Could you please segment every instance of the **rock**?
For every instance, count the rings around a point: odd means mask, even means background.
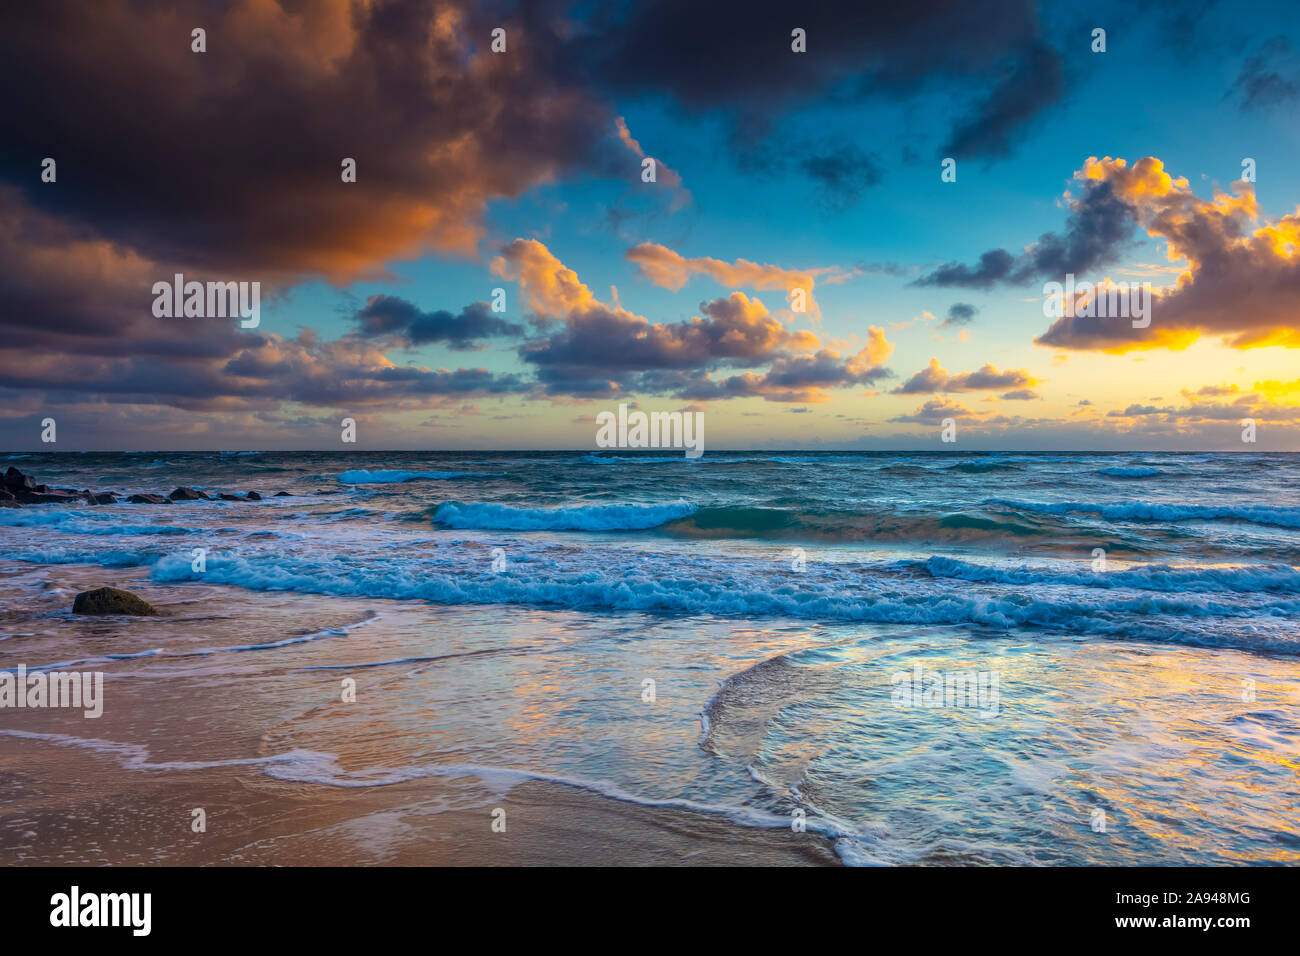
[[[40,493],[32,491],[18,491],[15,496],[18,502],[22,504],[69,503],[74,503],[84,500],[79,494],[59,491],[50,491],[46,493]]]
[[[130,495],[126,500],[130,503],[135,503],[162,504],[169,503],[168,499],[160,495],[143,493]]]
[[[110,502],[99,502],[96,495],[87,489],[80,490],[73,488],[58,488],[36,483],[34,477],[22,473],[11,465],[0,479],[0,504],[7,507],[12,507],[24,504],[36,504],[59,503],[72,504],[83,502],[91,504],[116,502],[116,498],[109,495]]]
[[[238,501],[243,500],[239,496],[231,494],[225,493],[219,493],[219,500],[232,501]]]
[[[192,488],[182,486],[177,488],[168,496],[171,501],[208,500],[209,496],[202,492]]]
[[[13,466],[9,466],[4,476],[4,481],[5,487],[11,491],[24,490],[34,490],[36,484],[34,479],[30,476],[25,475]]]
[[[273,497],[286,497],[293,496],[290,493],[283,491],[278,491]]]
[[[262,500],[263,496],[255,491],[249,491],[246,496],[247,500]]]
[[[92,494],[91,498],[96,505],[113,504],[119,503],[117,498],[112,493],[102,493]]]
[[[110,587],[103,587],[94,590],[78,593],[74,599],[73,612],[79,614],[102,615],[112,614],[146,616],[157,615],[157,610],[150,604],[131,592]]]

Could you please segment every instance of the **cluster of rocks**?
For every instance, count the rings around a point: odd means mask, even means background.
[[[115,504],[121,500],[136,504],[165,504],[178,501],[217,500],[233,501],[262,500],[264,496],[255,491],[249,491],[243,496],[223,493],[214,496],[189,487],[178,487],[167,496],[145,493],[132,494],[121,499],[111,492],[93,492],[87,489],[53,488],[37,482],[11,465],[4,474],[0,494],[0,507],[18,507],[25,504],[76,503],[96,505]],[[289,493],[280,490],[274,497],[289,497]]]

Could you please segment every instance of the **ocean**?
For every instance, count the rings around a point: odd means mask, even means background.
[[[617,802],[828,840],[844,864],[1216,864],[1300,863],[1300,454],[715,452],[691,460],[678,452],[264,452],[18,454],[0,458],[50,485],[116,492],[260,492],[262,500],[0,508],[0,668],[104,671],[105,715],[96,721],[54,712],[0,710],[0,734],[31,745],[92,754],[144,779],[225,766],[252,780],[340,790],[408,785],[399,816],[495,806],[523,781],[544,781]],[[125,586],[166,610],[159,618],[88,619],[69,612],[77,589]],[[68,861],[24,838],[25,826],[0,820],[0,850],[13,861]],[[475,780],[475,788],[420,792],[418,781]],[[381,861],[388,818],[364,840]],[[340,686],[351,679],[356,701],[339,704]]]

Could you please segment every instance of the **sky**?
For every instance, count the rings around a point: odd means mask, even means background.
[[[618,408],[703,411],[707,448],[1158,450],[1300,451],[1300,8],[1288,2],[1086,3],[968,0],[810,5],[758,2],[486,3],[326,0],[51,3],[11,10],[0,48],[0,323],[0,448],[12,450],[594,448],[597,414]],[[250,329],[228,316],[158,316],[153,287],[180,272],[187,281],[260,283],[260,322]],[[1087,296],[1057,317],[1049,282],[1151,284],[1150,324],[1088,314]],[[341,445],[343,418],[355,420],[357,445]]]

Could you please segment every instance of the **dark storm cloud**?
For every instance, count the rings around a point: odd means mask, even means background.
[[[318,273],[343,279],[375,268],[388,258],[434,249],[470,254],[481,234],[483,204],[491,198],[517,196],[535,184],[590,164],[609,141],[611,116],[599,100],[578,88],[557,88],[549,78],[548,43],[517,43],[509,57],[481,63],[491,27],[511,21],[487,16],[468,3],[322,1],[301,12],[292,4],[215,4],[194,0],[165,4],[53,1],[13,6],[0,33],[0,84],[7,92],[0,118],[0,176],[45,210],[151,258],[246,272],[264,281],[281,274]],[[39,162],[47,155],[58,161],[58,185],[39,182]],[[207,28],[207,53],[191,52],[190,25]],[[345,156],[357,160],[357,182],[341,183],[340,164]],[[484,38],[476,52],[465,37]]]
[[[723,112],[729,117],[735,144],[749,146],[770,136],[785,114],[821,96],[846,104],[878,96],[903,98],[940,83],[959,83],[985,92],[976,113],[957,122],[949,137],[950,149],[963,156],[994,156],[1004,154],[1017,131],[1060,97],[1063,87],[1060,56],[1042,43],[1036,5],[1032,0],[932,0],[884,5],[805,5],[794,10],[783,0],[732,0],[703,4],[689,0],[662,0],[626,5],[600,15],[592,36],[580,35],[575,51],[592,82],[623,92],[668,95],[692,113]],[[797,26],[807,31],[807,54],[791,51],[791,30]]]
[[[355,317],[359,325],[358,334],[364,337],[388,337],[411,347],[431,343],[447,343],[452,349],[465,350],[481,347],[480,339],[523,335],[523,326],[507,321],[492,313],[486,302],[468,304],[458,315],[446,310],[423,312],[414,304],[398,297],[373,294]]]
[[[1005,156],[1010,152],[1015,141],[1037,115],[1061,98],[1065,85],[1063,66],[1059,55],[1042,43],[1037,43],[1017,56],[1006,73],[972,115],[957,123],[947,144],[943,150],[944,155],[959,158]]]

